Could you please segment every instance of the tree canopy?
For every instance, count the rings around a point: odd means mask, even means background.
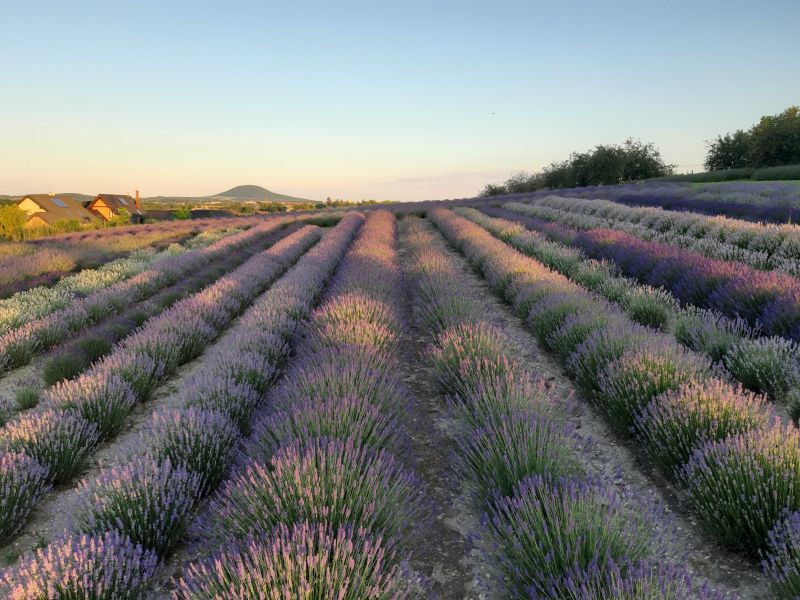
[[[629,138],[621,145],[598,145],[587,152],[571,154],[569,158],[561,162],[552,163],[540,172],[531,174],[524,172],[516,173],[502,185],[490,184],[481,192],[484,196],[533,191],[546,188],[566,188],[596,185],[610,185],[662,176],[672,174],[674,166],[665,164],[659,151],[652,143],[645,143]]]
[[[780,114],[769,116],[764,116],[748,130],[739,130],[719,136],[708,143],[708,149],[705,165],[708,170],[723,170],[748,167],[757,168],[791,165],[800,163],[800,106],[791,106]]]

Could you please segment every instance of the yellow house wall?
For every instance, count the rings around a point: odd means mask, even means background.
[[[36,213],[45,212],[37,203],[28,198],[24,198],[18,205],[18,208],[23,211],[30,216]]]

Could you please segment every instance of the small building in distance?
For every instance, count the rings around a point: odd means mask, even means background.
[[[114,217],[118,216],[123,209],[131,215],[131,222],[136,223],[143,222],[144,216],[141,210],[141,201],[139,192],[137,189],[135,199],[129,195],[109,194],[99,194],[91,201],[86,206],[87,210],[105,220],[110,222]]]
[[[60,221],[77,221],[82,225],[89,224],[97,220],[96,216],[84,207],[81,201],[67,194],[58,195],[54,194],[31,194],[25,196],[17,203],[17,207],[29,216],[24,226],[28,228],[35,227],[49,227]]]

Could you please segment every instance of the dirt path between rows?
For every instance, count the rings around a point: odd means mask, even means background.
[[[400,360],[403,367],[404,381],[412,394],[412,404],[407,427],[411,440],[411,461],[416,473],[423,483],[435,506],[434,520],[425,534],[413,556],[412,568],[430,578],[434,590],[444,600],[486,598],[476,594],[476,582],[472,576],[468,558],[471,553],[465,539],[468,530],[477,525],[477,521],[461,509],[461,483],[451,468],[450,457],[455,448],[449,432],[449,425],[443,414],[443,400],[434,389],[429,371],[425,366],[431,338],[414,317],[413,282],[408,273],[408,253],[400,227],[398,227],[398,262],[404,278],[404,291],[401,307],[408,326],[401,344]]]

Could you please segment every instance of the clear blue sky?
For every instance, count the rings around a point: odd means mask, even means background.
[[[800,1],[550,2],[219,2],[147,1],[59,2],[0,0],[0,193],[133,191],[138,186],[145,195],[206,195],[246,182],[305,197],[417,199],[466,196],[518,169],[532,170],[598,143],[619,143],[629,136],[656,143],[666,159],[683,170],[700,169],[707,139],[800,102]]]

